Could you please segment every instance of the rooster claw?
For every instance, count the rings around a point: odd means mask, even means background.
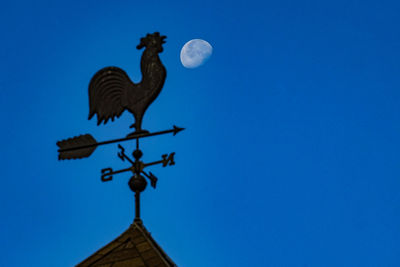
[[[149,131],[141,129],[141,123],[138,124],[138,122],[136,119],[135,123],[133,123],[130,127],[130,128],[134,128],[136,129],[135,132],[133,132],[127,135],[127,137],[131,137],[136,135],[145,134],[149,133]]]

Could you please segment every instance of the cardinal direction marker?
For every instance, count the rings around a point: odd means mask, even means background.
[[[135,162],[134,162],[127,156],[126,155],[124,152],[126,150],[120,145],[118,145],[118,148],[122,151],[118,153],[118,157],[123,161],[126,159],[133,165],[135,165]]]
[[[129,171],[136,175],[131,178],[142,176],[139,174],[142,174],[149,179],[150,183],[153,188],[156,188],[156,184],[159,179],[151,172],[147,173],[142,170],[149,166],[160,164],[162,164],[163,167],[175,165],[174,156],[175,152],[169,153],[171,154],[166,154],[162,155],[162,160],[152,162],[148,163],[143,163],[140,159],[143,154],[140,149],[136,149],[133,153],[134,158],[135,156],[135,161],[129,158],[125,153],[125,149],[119,143],[118,148],[121,150],[118,153],[118,157],[123,161],[128,160],[132,165],[131,167],[123,169],[117,171],[113,171],[112,168],[106,168],[101,170],[102,175],[101,176],[101,181],[105,182],[112,181],[113,175]]]
[[[149,137],[171,133],[175,136],[176,134],[185,129],[186,128],[181,128],[174,125],[172,129],[150,133],[138,133],[124,138],[114,139],[106,141],[101,142],[97,142],[93,136],[89,134],[82,135],[75,137],[59,141],[57,143],[59,155],[59,160],[72,159],[77,159],[89,157],[94,151],[98,146],[114,143],[121,142]]]
[[[176,152],[173,152],[169,154],[170,155],[166,154],[162,155],[162,160],[156,161],[149,163],[144,164],[145,167],[158,164],[162,164],[163,167],[166,167],[168,165],[173,166],[171,165],[175,165],[174,157],[175,153]]]
[[[168,154],[166,154],[162,155],[163,161],[162,159],[162,163],[163,167],[166,167],[168,164],[168,162],[170,166],[175,165],[174,157],[175,153],[174,151],[173,153],[171,153],[168,157]]]
[[[112,178],[113,171],[112,173],[112,168],[104,168],[106,169],[102,169],[101,172],[102,173],[101,178],[102,182],[104,182],[111,181],[113,177]]]
[[[101,181],[104,182],[111,181],[113,177],[113,175],[129,171],[135,172],[133,165],[132,167],[127,168],[116,171],[113,171],[112,168],[106,168],[101,170],[102,175],[101,176]]]

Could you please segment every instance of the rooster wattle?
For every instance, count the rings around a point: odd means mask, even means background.
[[[134,133],[147,132],[141,128],[142,121],[144,113],[149,106],[156,98],[159,94],[165,81],[166,75],[166,70],[157,54],[163,51],[162,45],[166,36],[161,36],[157,31],[153,34],[148,34],[143,39],[142,37],[137,49],[145,47],[141,59],[141,63],[142,81],[136,84],[132,82],[126,72],[120,68],[116,67],[106,67],[98,71],[91,80],[89,86],[89,120],[97,113],[97,124],[107,123],[110,118],[113,121],[115,117],[119,117],[125,109],[133,114],[136,122],[130,126],[136,128]]]

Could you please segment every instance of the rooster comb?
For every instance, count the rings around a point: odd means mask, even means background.
[[[146,37],[144,37],[140,39],[140,43],[137,47],[137,49],[140,49],[146,46],[146,47],[149,46],[161,45],[165,43],[166,36],[161,36],[159,32],[155,32],[152,34],[147,34]]]

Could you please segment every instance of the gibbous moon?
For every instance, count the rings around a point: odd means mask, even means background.
[[[181,62],[184,67],[189,68],[194,68],[198,67],[203,64],[208,60],[212,53],[213,48],[212,47],[207,41],[200,39],[193,39],[188,42],[182,47],[180,55]]]

